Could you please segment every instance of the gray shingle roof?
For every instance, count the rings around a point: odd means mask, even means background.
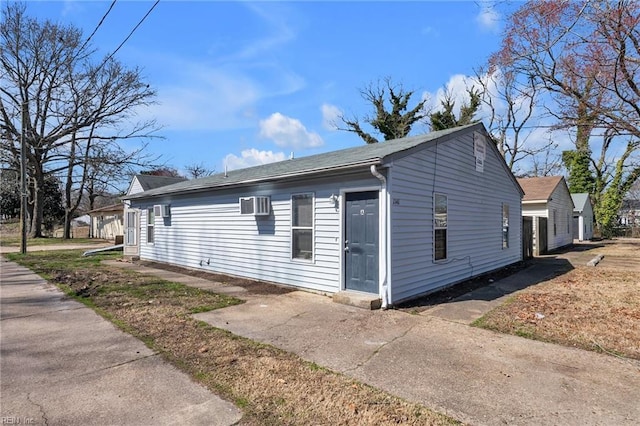
[[[179,182],[185,181],[186,179],[181,177],[165,176],[148,175],[144,174],[140,174],[135,176],[144,190],[147,191],[166,186]]]
[[[190,180],[128,196],[125,199],[133,199],[188,192],[268,181],[283,179],[299,176],[315,174],[376,164],[381,164],[394,157],[421,145],[471,130],[485,129],[481,123],[474,124],[430,133],[422,135],[391,140],[376,144],[365,145],[262,165],[221,173],[198,179]]]
[[[589,199],[589,194],[587,193],[572,193],[571,195],[574,205],[575,206],[573,211],[579,213],[583,211],[585,206]]]

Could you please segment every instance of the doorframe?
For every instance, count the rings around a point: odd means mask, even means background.
[[[386,252],[383,247],[383,241],[386,245],[386,238],[382,238],[384,229],[382,210],[386,204],[385,190],[379,186],[367,186],[348,188],[344,188],[340,190],[339,218],[339,250],[340,254],[339,269],[340,284],[339,285],[340,291],[346,291],[346,282],[345,278],[346,266],[345,264],[346,260],[344,248],[344,242],[346,238],[345,231],[346,233],[345,215],[346,193],[373,192],[378,192],[378,286],[378,293],[380,296],[382,291],[383,265],[386,267],[386,261],[382,262]],[[362,293],[365,294],[375,294],[373,293]]]
[[[128,205],[125,205],[123,217],[124,227],[123,255],[125,256],[140,257],[141,233],[141,220],[142,216],[141,213],[141,209],[132,207]],[[134,213],[136,220],[136,224],[133,228],[135,229],[135,238],[136,244],[132,245],[127,245],[127,241],[128,219],[128,213]],[[133,252],[135,247],[135,254]]]

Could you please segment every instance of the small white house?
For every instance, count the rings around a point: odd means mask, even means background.
[[[124,246],[123,253],[126,258],[135,259],[139,257],[139,241],[142,225],[140,221],[140,210],[136,208],[131,208],[130,203],[126,200],[127,196],[155,189],[176,183],[185,181],[187,179],[180,177],[160,176],[140,174],[133,177],[126,194],[123,198],[124,202]]]
[[[574,193],[570,195],[574,204],[573,217],[573,239],[581,241],[589,240],[593,238],[593,217],[594,219],[593,207],[589,193]]]
[[[377,297],[385,307],[436,290],[521,260],[521,199],[523,192],[482,125],[478,124],[263,165],[183,182],[126,196],[129,208],[139,210],[142,226],[138,242],[141,259],[284,284],[329,293],[361,294]]]
[[[631,227],[640,225],[640,200],[632,199],[625,199],[622,203],[621,207],[618,213],[620,225],[625,226],[631,226]]]
[[[122,236],[124,231],[123,222],[123,204],[115,204],[95,209],[86,213],[90,216],[90,237],[111,240],[115,240],[117,236]]]
[[[518,182],[524,191],[524,196],[522,200],[522,216],[533,217],[534,253],[541,254],[572,244],[573,240],[572,221],[574,206],[566,181],[563,176],[548,176],[546,177],[520,178]]]

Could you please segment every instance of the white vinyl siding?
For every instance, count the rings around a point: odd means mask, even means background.
[[[357,176],[339,177],[322,180],[310,180],[306,185],[268,185],[268,188],[252,187],[179,196],[156,200],[154,204],[171,204],[171,218],[167,221],[155,221],[155,245],[143,245],[140,249],[140,259],[164,262],[214,272],[284,284],[321,291],[336,292],[340,290],[340,260],[341,256],[340,211],[331,196],[340,193],[341,188],[380,185],[379,181],[367,171]],[[313,213],[314,217],[313,262],[291,259],[292,194],[314,193]],[[271,196],[271,214],[267,216],[239,215],[239,197]],[[139,204],[152,202],[140,199]]]
[[[588,198],[584,205],[585,206],[574,206],[577,208],[582,208],[582,212],[579,213],[574,211],[574,216],[577,220],[573,221],[574,225],[577,221],[577,229],[573,230],[574,232],[574,236],[581,241],[593,239],[593,212],[591,204]]]
[[[143,192],[144,192],[144,189],[140,183],[137,177],[134,177],[130,186],[130,187],[127,192],[129,195],[138,193]]]
[[[561,182],[554,190],[551,195],[550,200],[546,203],[523,204],[522,209],[522,216],[547,217],[547,250],[550,251],[573,243],[573,237],[571,228],[572,222],[573,202],[567,187]],[[534,222],[534,236],[538,232]]]
[[[472,131],[455,140],[445,141],[395,161],[390,171],[391,191],[391,298],[393,303],[444,287],[521,260],[521,220],[510,220],[509,247],[502,249],[502,228],[501,211],[503,203],[509,204],[511,217],[519,218],[521,214],[521,196],[518,188],[496,150],[487,143],[486,156],[482,173],[476,169]],[[447,260],[435,261],[433,237],[433,193],[447,194]]]

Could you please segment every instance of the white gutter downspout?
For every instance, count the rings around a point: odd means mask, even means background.
[[[380,180],[382,184],[382,198],[381,202],[384,207],[381,210],[381,222],[382,226],[381,239],[381,243],[384,250],[380,264],[383,272],[382,280],[381,309],[387,309],[389,302],[388,270],[388,228],[388,211],[389,205],[387,191],[387,179],[377,170],[375,165],[371,165],[370,168],[372,175]]]

